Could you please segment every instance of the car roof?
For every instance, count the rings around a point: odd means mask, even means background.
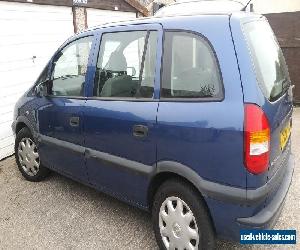
[[[166,14],[158,13],[157,15],[149,17],[137,18],[130,20],[111,22],[91,27],[78,33],[79,34],[96,31],[106,28],[121,26],[137,25],[142,24],[160,24],[164,27],[164,23],[174,23],[182,21],[190,21],[188,20],[195,21],[199,17],[202,21],[206,16],[208,20],[215,16],[224,16],[228,17],[233,16],[237,20],[247,19],[258,18],[262,17],[262,15],[251,12],[243,11],[240,10],[241,5],[238,5],[239,8],[232,9],[228,9],[222,11],[218,10],[214,11],[209,11],[205,10],[201,11],[197,10],[198,11],[185,11],[188,9],[184,9],[179,13],[163,12]],[[162,8],[161,10],[170,8],[173,6],[182,6],[185,4],[198,4],[203,2],[192,1],[190,2],[183,2],[172,4]],[[228,2],[221,0],[219,1],[202,1],[205,2]]]
[[[148,17],[140,18],[129,20],[124,21],[110,22],[103,24],[90,27],[80,32],[81,33],[91,31],[93,31],[105,28],[120,26],[136,25],[141,24],[149,24],[158,23],[163,25],[165,21],[172,22],[177,22],[180,18],[178,17],[183,17],[186,19],[190,18],[193,19],[198,16],[198,17],[202,17],[207,16],[207,17],[216,16],[228,16],[228,17],[234,14],[239,14],[236,16],[241,19],[247,17],[256,16],[254,17],[261,16],[261,15],[249,13],[239,12],[241,13],[205,13],[189,15],[172,16],[160,17],[152,16],[154,17]]]

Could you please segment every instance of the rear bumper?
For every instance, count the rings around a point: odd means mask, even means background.
[[[255,215],[250,217],[242,218],[237,218],[237,222],[243,227],[256,228],[260,229],[273,227],[277,220],[283,207],[285,199],[289,189],[292,179],[294,168],[294,158],[291,154],[288,162],[286,171],[280,187],[270,203]]]
[[[286,196],[288,192],[292,179],[294,168],[294,159],[293,155],[289,153],[283,166],[281,166],[284,171],[280,171],[270,179],[268,183],[262,187],[254,190],[250,190],[250,195],[240,203],[216,199],[208,197],[204,197],[209,208],[215,227],[218,237],[229,240],[240,241],[240,229],[268,229],[274,226],[282,210]]]

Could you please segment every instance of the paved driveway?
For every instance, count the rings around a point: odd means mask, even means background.
[[[14,158],[9,158],[0,162],[0,249],[87,249],[157,249],[152,229],[150,215],[146,213],[80,184],[61,176],[54,174],[45,181],[38,183],[31,183],[24,180],[17,170]],[[296,166],[292,185],[289,192],[283,212],[276,226],[279,229],[297,229],[299,237],[300,227],[300,109],[296,109],[294,114],[293,133],[293,151],[296,157]],[[218,249],[267,249],[264,246],[244,246],[227,242],[218,241]],[[287,246],[270,246],[268,249],[287,249]],[[293,250],[297,246],[288,246]],[[300,243],[297,248],[300,249]]]

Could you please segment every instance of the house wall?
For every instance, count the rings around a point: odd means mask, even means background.
[[[87,18],[86,9],[85,7],[81,7],[75,6],[74,8],[73,6],[74,20],[73,19],[74,27],[74,32],[76,33],[81,31],[87,28]]]
[[[0,160],[14,152],[14,138],[11,127],[13,119],[13,112],[15,103],[24,92],[30,88],[41,72],[46,64],[57,49],[64,41],[74,33],[72,8],[68,6],[63,6],[43,5],[3,1],[0,1],[0,27],[1,31],[0,48],[0,84],[1,88],[0,97]]]
[[[94,8],[108,10],[115,10],[115,7],[119,8],[117,9],[119,10],[131,12],[136,12],[136,9],[135,9],[125,1],[123,0],[114,0],[106,1],[92,0],[88,0],[88,2],[85,6],[90,8]],[[98,7],[100,6],[101,8]]]
[[[80,6],[109,10],[115,10],[115,6],[118,6],[119,11],[130,11],[134,12],[137,10],[129,4],[124,0],[104,0],[106,1],[100,0],[88,0],[87,4],[83,4]],[[60,6],[68,6],[72,7],[73,5],[73,0],[32,0],[32,3],[37,4],[42,4]],[[8,0],[6,1],[13,2],[19,2],[28,3],[28,0]]]
[[[265,14],[267,18],[274,31],[282,49],[288,66],[291,79],[293,85],[295,85],[294,94],[294,102],[300,105],[300,73],[299,75],[300,69],[300,11],[296,12],[292,12]]]
[[[274,13],[291,12],[300,11],[300,1],[298,0],[252,0],[253,5],[254,7],[254,11],[258,13],[264,14],[269,13]]]
[[[30,0],[32,1],[24,0],[5,0],[8,2],[15,2],[44,5],[65,6],[72,7],[74,15],[73,23],[74,25],[74,32],[76,33],[83,30],[87,27],[87,19],[86,8],[91,8],[104,10],[108,10],[139,13],[139,16],[148,16],[149,14],[148,10],[142,4],[135,0],[107,0],[103,1],[95,0],[88,0],[87,3],[77,4],[74,7],[73,0]]]
[[[264,14],[267,18],[274,31],[282,49],[288,66],[291,79],[293,85],[295,85],[294,94],[294,103],[300,104],[300,37],[300,0],[252,0],[253,8],[256,13]]]
[[[154,15],[153,11],[153,7],[154,3],[159,4],[167,5],[175,2],[175,0],[153,0],[155,1],[149,0],[141,0],[144,1],[147,7],[147,8],[151,14],[152,15]]]
[[[31,86],[38,76],[49,59],[60,45],[75,32],[79,32],[87,27],[87,9],[88,9],[103,15],[106,20],[115,19],[116,14],[136,17],[136,12],[140,12],[144,15],[148,15],[148,10],[142,6],[135,0],[107,0],[103,1],[89,0],[86,5],[73,6],[73,0],[12,0],[0,1],[0,24],[1,31],[0,48],[2,63],[0,70],[1,90],[0,97],[1,101],[0,108],[0,160],[5,157],[14,153],[14,140],[11,128],[14,106],[19,97]]]

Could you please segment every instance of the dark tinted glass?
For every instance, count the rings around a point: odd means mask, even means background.
[[[245,34],[249,46],[255,69],[256,73],[257,79],[265,96],[271,101],[274,101],[283,95],[283,94],[290,84],[290,81],[288,72],[284,57],[273,32],[269,24],[265,21],[254,21],[256,22],[251,22],[244,25]]]
[[[173,98],[222,98],[222,87],[220,74],[215,56],[210,46],[206,40],[195,34],[184,32],[166,32],[165,36],[164,49],[163,70],[162,93],[162,97]]]
[[[107,33],[102,36],[100,50],[97,64],[94,88],[94,96],[103,97],[149,98],[153,97],[156,52],[157,40],[157,32],[153,31],[149,32],[145,31],[131,31],[129,32],[125,32]]]

